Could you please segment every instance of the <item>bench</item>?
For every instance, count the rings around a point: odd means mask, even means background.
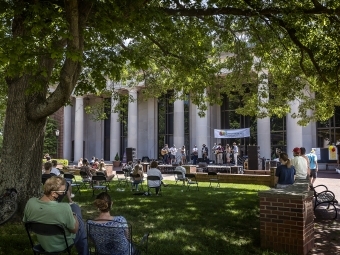
[[[327,171],[329,166],[334,166],[336,168],[338,165],[338,163],[326,163],[326,169]]]
[[[318,206],[322,204],[328,204],[327,211],[329,208],[331,204],[333,206],[335,211],[335,215],[334,219],[338,218],[337,217],[337,210],[335,206],[338,202],[335,198],[335,196],[333,192],[328,190],[328,188],[324,185],[318,185],[314,187],[313,188],[315,200],[314,208],[314,212]]]

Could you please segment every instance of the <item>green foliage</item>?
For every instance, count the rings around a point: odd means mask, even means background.
[[[120,159],[119,154],[118,156],[118,152],[117,152],[114,159],[115,161],[119,161]]]
[[[52,160],[57,160],[58,164],[59,165],[63,165],[63,168],[68,166],[69,165],[69,161],[66,159],[53,159],[55,158],[51,159]],[[46,159],[43,159],[43,163],[47,162],[46,161]]]
[[[47,152],[48,153],[51,155],[56,155],[57,145],[58,141],[55,132],[58,129],[57,124],[57,123],[53,118],[49,117],[47,119],[45,130],[45,134],[43,154],[44,156]]]
[[[240,255],[284,255],[281,253],[260,249],[260,232],[258,191],[269,189],[264,186],[255,185],[221,184],[221,188],[217,189],[208,188],[209,183],[200,183],[200,191],[185,191],[181,184],[174,185],[174,181],[166,181],[171,185],[162,191],[164,196],[159,197],[153,196],[147,197],[133,196],[128,188],[122,192],[114,191],[113,202],[112,215],[122,215],[132,224],[134,241],[138,242],[144,233],[150,232],[148,254],[180,255],[184,254],[207,255],[213,254]],[[20,218],[18,223],[3,225],[0,232],[0,239],[7,242],[0,242],[0,250],[5,254],[31,254],[28,238]],[[84,220],[92,219],[98,216],[98,212],[93,203],[94,198],[91,190],[81,189],[81,195],[74,198],[81,207]],[[116,181],[110,186],[116,188]]]

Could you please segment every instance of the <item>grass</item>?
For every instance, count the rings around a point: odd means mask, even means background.
[[[150,232],[148,254],[171,255],[189,254],[202,255],[220,254],[245,255],[249,254],[274,255],[284,254],[260,249],[259,210],[258,191],[269,189],[265,186],[255,185],[221,184],[221,188],[208,188],[208,183],[199,183],[200,191],[192,190],[188,191],[180,184],[175,185],[175,182],[167,181],[170,185],[162,189],[164,196],[136,196],[128,189],[122,192],[116,190],[115,184],[111,184],[110,194],[114,202],[112,211],[112,215],[122,215],[133,225],[133,236],[135,241],[142,237],[145,232]],[[0,227],[0,254],[32,254],[27,235],[21,222],[17,220]],[[91,191],[82,190],[81,196],[77,195],[75,199],[82,209],[84,220],[96,217],[97,212],[92,203],[93,199]]]

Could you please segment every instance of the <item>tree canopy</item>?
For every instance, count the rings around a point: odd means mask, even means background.
[[[184,97],[189,94],[192,101],[199,105],[199,109],[204,110],[207,104],[221,103],[221,96],[237,97],[243,99],[237,113],[261,117],[268,115],[284,116],[289,110],[289,101],[300,100],[300,107],[295,116],[301,117],[301,125],[313,120],[325,120],[333,114],[334,106],[340,105],[339,82],[340,55],[339,26],[340,2],[333,0],[197,0],[48,0],[44,1],[30,0],[3,0],[0,6],[0,92],[7,103],[2,158],[0,165],[0,188],[14,186],[26,196],[19,199],[23,204],[29,196],[40,193],[41,158],[47,116],[53,113],[68,102],[71,94],[101,93],[114,92],[114,88],[107,90],[107,80],[130,87],[143,85],[142,93],[147,97],[158,97],[168,90],[175,90],[174,96]],[[13,166],[11,178],[7,178],[5,163]],[[24,183],[18,180],[31,180]],[[266,87],[258,90],[259,85]]]
[[[143,93],[149,96],[158,96],[170,89],[190,93],[195,103],[219,103],[223,92],[230,96],[236,92],[243,96],[244,106],[238,110],[241,114],[258,115],[260,109],[267,108],[266,114],[283,116],[290,110],[286,103],[297,98],[301,101],[300,116],[307,120],[326,119],[332,114],[334,106],[340,104],[338,93],[339,83],[339,21],[340,3],[333,1],[302,0],[294,1],[233,0],[195,1],[149,1],[145,0],[123,1],[102,1],[70,0],[68,1],[8,1],[0,7],[2,22],[0,33],[0,63],[8,80],[29,73],[30,81],[26,93],[41,93],[41,102],[34,104],[35,110],[31,112],[32,118],[38,118],[54,111],[63,105],[75,86],[78,94],[102,92],[106,86],[106,79],[129,86],[134,86],[143,82],[145,86]],[[262,103],[257,94],[258,86],[265,77],[256,74],[263,69],[268,70],[269,76],[268,89],[270,96],[265,94],[261,96],[270,98]],[[70,62],[74,65],[71,71],[80,73],[68,81]],[[53,84],[58,84],[56,91],[47,97],[48,89]],[[313,116],[307,116],[307,109],[313,109]],[[303,90],[307,85],[310,90]],[[207,97],[203,94],[206,89]]]

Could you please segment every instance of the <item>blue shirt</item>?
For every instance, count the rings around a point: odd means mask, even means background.
[[[317,156],[313,153],[308,154],[307,156],[309,160],[310,165],[310,169],[316,169],[317,160]]]
[[[288,185],[289,184],[293,184],[294,182],[294,176],[296,173],[295,167],[293,166],[292,165],[289,169],[287,166],[288,165],[281,165],[277,167],[276,171],[276,175],[279,179],[278,180],[278,184],[284,184]]]

